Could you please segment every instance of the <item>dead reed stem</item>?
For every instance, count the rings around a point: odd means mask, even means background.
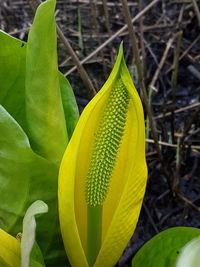
[[[68,40],[64,35],[62,31],[58,25],[57,26],[57,33],[59,37],[63,43],[66,49],[74,63],[77,67],[79,74],[85,86],[88,91],[88,94],[91,99],[96,93],[96,91],[86,71],[83,66],[80,62],[76,54],[72,48]]]
[[[79,63],[83,64],[93,57],[94,56],[101,50],[110,43],[117,37],[127,29],[127,25],[124,25],[124,26],[109,38],[102,44],[86,57]],[[153,7],[159,0],[154,0],[148,5],[132,19],[132,23],[136,22],[137,20]],[[75,66],[65,73],[65,76],[67,76],[77,69],[77,67]]]
[[[153,76],[152,80],[149,86],[149,88],[151,88],[156,91],[157,91],[155,87],[155,84],[158,78],[160,72],[164,64],[168,54],[169,50],[170,49],[173,42],[175,38],[175,36],[171,38],[170,37],[169,41],[168,41],[162,57],[158,65],[158,67],[155,72]]]
[[[164,169],[165,167],[162,154],[160,150],[158,142],[158,138],[156,129],[153,118],[152,110],[150,104],[149,106],[148,98],[143,76],[142,65],[140,59],[135,32],[133,27],[129,10],[127,3],[127,0],[121,0],[125,19],[128,28],[130,40],[132,45],[132,50],[135,63],[137,67],[140,83],[142,94],[143,101],[148,115],[151,129],[154,142],[155,148],[158,154],[160,160],[163,166]]]
[[[174,132],[175,132],[174,125],[175,122],[174,117],[174,113],[176,106],[176,100],[177,82],[178,73],[179,63],[179,57],[181,44],[182,38],[182,31],[179,31],[177,37],[177,43],[174,52],[174,59],[173,64],[174,68],[173,69],[171,81],[172,87],[172,101],[171,126],[171,133],[173,142],[175,141]]]

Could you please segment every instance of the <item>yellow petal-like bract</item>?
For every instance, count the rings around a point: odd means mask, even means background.
[[[145,148],[144,121],[142,105],[125,63],[123,55],[123,49],[121,44],[115,65],[108,79],[103,87],[87,106],[84,110],[66,150],[60,167],[58,196],[59,198],[59,212],[61,229],[66,251],[72,266],[75,267],[87,267],[92,265],[88,263],[87,250],[87,238],[88,210],[97,208],[101,209],[102,215],[101,230],[101,245],[94,263],[92,266],[99,267],[113,267],[121,255],[133,233],[138,219],[145,190],[146,185],[147,171],[145,157]]]
[[[10,235],[4,231],[5,230],[0,229],[0,266],[21,267],[20,266],[20,242],[15,238]]]

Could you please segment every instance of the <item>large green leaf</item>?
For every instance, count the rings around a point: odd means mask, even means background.
[[[40,6],[35,18],[27,44],[10,36],[0,30],[0,104],[2,104],[0,111],[0,194],[0,227],[14,235],[21,231],[21,223],[26,210],[31,203],[38,199],[42,199],[49,205],[49,213],[38,219],[37,235],[37,239],[49,266],[55,266],[56,258],[59,258],[59,266],[62,266],[65,256],[59,229],[57,205],[57,177],[60,159],[67,143],[67,134],[70,138],[78,119],[78,110],[72,89],[65,77],[57,70],[56,40],[54,14],[55,0],[48,0]],[[28,54],[27,58],[26,50]]]
[[[56,0],[48,0],[39,6],[35,15],[34,21],[29,33],[28,38],[26,56],[26,95],[25,99],[26,103],[26,113],[28,128],[28,134],[32,148],[40,155],[56,163],[60,162],[62,156],[67,144],[68,139],[62,102],[58,75],[57,58],[56,33],[56,28],[54,14]]]
[[[25,79],[26,57],[26,43],[11,36],[0,30],[0,103],[10,114],[20,124],[24,130],[26,130],[25,107]],[[62,100],[62,104],[64,109],[65,120],[66,126],[68,132],[68,136],[71,137],[79,117],[78,109],[74,95],[73,91],[70,84],[66,78],[59,71],[58,73],[59,81]]]
[[[19,125],[1,105],[0,107],[0,146],[1,150],[0,157],[0,197],[1,195],[0,208],[1,214],[0,227],[14,235],[21,231],[22,220],[26,210],[35,200],[42,198],[49,206],[49,212],[38,219],[37,235],[37,239],[41,248],[45,258],[50,254],[50,250],[53,250],[52,257],[62,257],[61,261],[64,262],[64,252],[59,233],[59,228],[57,210],[57,179],[58,169],[55,164],[39,156],[31,149],[28,138],[23,130]]]
[[[77,123],[79,116],[78,108],[76,102],[73,92],[73,91],[69,82],[64,76],[63,74],[59,73],[59,78],[61,94],[65,117],[67,130],[69,139],[70,139]]]
[[[57,175],[57,166],[56,166],[33,152],[30,146],[27,136],[19,125],[1,105],[0,108],[0,146],[1,150],[0,157],[0,185],[1,183],[0,192],[1,199],[0,204],[1,216],[0,227],[11,233],[16,234],[21,231],[21,223],[26,210],[31,203],[38,199],[42,199],[49,205],[49,213],[40,218],[38,222],[42,224],[39,228],[40,236],[43,247],[49,246],[51,235],[54,231],[56,218],[54,216],[56,207],[55,206],[56,198],[57,182],[55,178]],[[48,228],[45,221],[48,220]]]
[[[154,237],[143,246],[137,253],[133,259],[132,263],[132,267],[175,267],[176,261],[179,254],[183,246],[191,240],[196,237],[200,235],[200,229],[193,228],[187,227],[175,227],[164,231],[160,233]]]
[[[0,31],[0,102],[4,107],[10,114],[10,115],[14,117],[22,127],[25,127],[25,74],[26,52],[26,47],[25,43],[10,36],[4,32]]]

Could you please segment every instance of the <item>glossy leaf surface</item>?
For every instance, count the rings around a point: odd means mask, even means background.
[[[55,266],[55,258],[60,258],[59,263],[61,267],[65,256],[59,232],[57,206],[57,178],[59,163],[59,159],[66,146],[67,140],[67,136],[71,136],[79,116],[78,111],[73,92],[68,81],[64,77],[57,69],[55,25],[54,16],[55,0],[49,0],[42,4],[39,9],[31,31],[30,42],[27,49],[27,44],[10,36],[0,30],[0,104],[2,104],[0,119],[0,181],[1,185],[0,190],[1,200],[0,204],[1,214],[0,226],[14,235],[21,231],[21,224],[25,211],[32,202],[38,199],[43,199],[48,205],[50,209],[48,214],[38,219],[38,223],[39,227],[37,228],[39,243],[45,255],[46,260]],[[29,137],[33,136],[30,127],[32,123],[41,135],[41,140],[37,139],[38,144],[42,146],[40,151],[31,143]],[[29,106],[29,110],[26,114],[25,105],[26,99],[31,97],[35,99],[34,105]],[[54,134],[54,139],[44,138],[41,134],[45,132]],[[51,88],[51,99],[46,100],[44,96],[44,91],[47,96],[49,88]],[[49,155],[43,155],[44,147],[51,147]],[[50,111],[58,109],[62,112],[56,114],[56,119]],[[59,129],[65,140],[59,143]],[[27,126],[27,113],[31,110],[31,117]],[[27,50],[29,55],[29,62],[31,63],[26,62]],[[33,67],[32,63],[33,57],[37,61]],[[38,112],[42,115],[36,120]],[[52,245],[55,249],[49,253]],[[27,89],[25,85],[25,81],[29,84]],[[29,73],[29,78],[25,77],[27,72]],[[35,90],[31,87],[30,83],[34,85]],[[55,95],[60,97],[54,97],[53,89],[55,91]],[[53,55],[51,60],[50,49]],[[34,84],[39,84],[39,88]],[[45,223],[47,218],[48,224]],[[54,89],[52,85],[56,85]]]
[[[54,14],[56,1],[54,0],[48,0],[40,5],[37,10],[32,27],[29,32],[27,45],[26,58],[26,95],[25,99],[26,105],[26,113],[28,128],[28,134],[32,148],[40,155],[56,163],[59,163],[67,144],[68,139],[63,107],[61,97],[59,82],[57,62],[56,30]]]
[[[0,103],[21,126],[26,131],[25,106],[25,88],[26,48],[27,44],[26,43],[11,36],[0,30]],[[79,117],[78,109],[74,95],[70,84],[66,78],[59,71],[58,73],[59,81],[62,100],[62,104],[64,109],[65,121],[69,137],[70,137],[74,129]],[[40,74],[38,71],[38,77]]]
[[[145,244],[137,253],[133,259],[132,263],[132,267],[139,267],[143,266],[148,267],[156,266],[163,267],[175,267],[176,265],[177,258],[179,255],[183,246],[195,237],[200,236],[200,229],[193,228],[187,227],[176,227],[164,231],[158,234]]]
[[[2,31],[0,31],[0,104],[4,106],[4,107],[10,114],[14,118],[15,118],[22,127],[25,127],[25,79],[26,47],[25,43],[10,36]]]
[[[1,227],[14,235],[21,231],[22,220],[26,210],[34,201],[42,197],[44,201],[48,203],[50,210],[48,214],[38,219],[38,224],[40,225],[38,233],[41,239],[41,244],[43,247],[47,247],[51,239],[49,232],[54,234],[56,222],[55,213],[56,191],[57,183],[55,178],[57,174],[57,167],[43,158],[34,153],[31,148],[27,136],[19,125],[1,105],[0,108],[0,145],[1,149],[0,160],[0,167],[1,173],[0,177],[1,213]],[[45,220],[49,222],[47,227]],[[45,191],[43,186],[40,185],[45,185]]]

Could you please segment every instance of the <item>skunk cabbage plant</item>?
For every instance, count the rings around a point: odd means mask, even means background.
[[[98,267],[114,266],[125,248],[136,226],[145,190],[147,174],[145,158],[145,144],[143,111],[141,102],[133,83],[124,60],[122,44],[117,59],[113,69],[108,79],[103,87],[87,106],[81,116],[65,152],[61,164],[59,176],[59,187],[58,191],[59,203],[59,214],[62,234],[66,251],[72,266],[76,267],[100,266]]]

